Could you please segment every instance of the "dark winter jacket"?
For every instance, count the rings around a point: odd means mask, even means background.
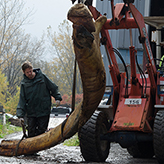
[[[24,117],[27,112],[27,117],[38,117],[45,116],[50,114],[51,106],[51,97],[52,95],[55,99],[56,100],[62,100],[60,93],[58,91],[58,86],[51,81],[47,76],[42,73],[40,69],[36,69],[32,70],[36,73],[35,77],[33,79],[29,79],[24,73],[24,78],[21,83],[20,96],[19,102],[17,108],[17,116],[20,117]]]

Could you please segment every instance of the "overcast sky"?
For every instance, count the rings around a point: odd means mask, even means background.
[[[53,30],[57,32],[59,24],[63,22],[64,19],[67,19],[67,13],[70,8],[72,5],[72,4],[71,0],[26,0],[26,5],[27,9],[28,7],[32,9],[33,8],[35,12],[31,18],[30,19],[31,24],[24,26],[26,33],[30,33],[33,37],[37,36],[36,37],[40,38],[44,31],[46,34],[46,30],[48,26],[51,26]],[[97,0],[94,0],[94,4],[95,6],[95,1]]]

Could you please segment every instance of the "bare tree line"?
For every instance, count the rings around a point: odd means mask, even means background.
[[[54,53],[56,57],[52,58],[53,65],[57,66],[53,68],[55,68],[57,72],[56,74],[56,77],[58,77],[58,83],[60,87],[61,85],[62,90],[66,92],[67,93],[72,94],[73,80],[74,66],[75,60],[75,56],[73,47],[72,36],[72,28],[68,21],[64,20],[59,26],[59,32],[57,33],[55,32],[53,33],[50,26],[48,29],[48,38],[51,45],[51,52],[53,55]],[[82,89],[81,82],[80,73],[77,66],[76,81],[76,92],[78,93],[82,93]]]
[[[3,74],[7,77],[8,85],[8,90],[11,95],[16,94],[17,86],[19,86],[22,79],[22,75],[21,66],[23,62],[27,60],[31,61],[34,67],[40,67],[44,73],[46,73],[50,79],[57,83],[59,87],[62,94],[71,94],[73,84],[72,83],[73,79],[74,63],[75,57],[73,49],[72,40],[72,31],[68,21],[64,21],[60,24],[59,29],[59,33],[53,33],[50,28],[47,30],[49,42],[50,44],[49,51],[52,55],[52,59],[49,61],[42,60],[45,54],[45,40],[44,35],[39,41],[37,38],[33,38],[28,34],[26,34],[23,28],[25,24],[26,25],[30,22],[30,18],[33,14],[33,10],[25,10],[25,2],[22,0],[1,0],[0,3],[0,68]],[[82,89],[81,85],[80,74],[77,70],[77,93],[82,93]]]
[[[1,0],[0,5],[0,67],[2,71],[5,75],[9,84],[8,88],[10,93],[13,95],[15,93],[16,87],[19,84],[22,77],[21,69],[21,65],[25,60],[29,60],[33,61],[43,55],[44,51],[44,45],[43,47],[44,42],[43,38],[40,40],[32,40],[30,35],[26,34],[23,30],[24,25],[29,23],[29,18],[32,14],[32,10],[31,10],[24,12],[24,10],[25,4],[23,0],[22,1],[16,0]]]

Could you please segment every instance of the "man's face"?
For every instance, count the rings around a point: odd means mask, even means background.
[[[26,76],[30,79],[33,79],[35,77],[35,73],[34,73],[32,68],[28,68],[24,71],[23,71]]]

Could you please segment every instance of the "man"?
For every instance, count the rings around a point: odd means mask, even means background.
[[[164,65],[164,55],[163,55],[160,60],[159,67],[158,71],[159,70],[164,71],[164,67],[163,69]]]
[[[42,73],[40,69],[33,69],[33,67],[30,62],[26,61],[22,66],[22,70],[24,74],[24,78],[21,82],[20,97],[19,102],[17,108],[17,115],[22,121],[26,113],[27,117],[28,133],[28,137],[33,137],[39,135],[43,133],[47,130],[49,119],[51,108],[51,95],[55,98],[57,106],[58,105],[60,105],[60,101],[62,100],[60,93],[58,91],[58,86],[51,81],[47,76]]]

